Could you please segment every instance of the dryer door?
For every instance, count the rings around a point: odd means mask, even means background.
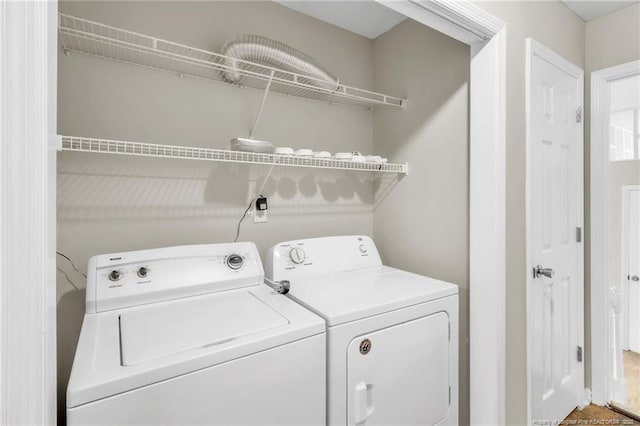
[[[348,372],[347,376],[348,396],[348,425],[433,425],[444,419],[448,414],[450,403],[450,361],[449,316],[444,311],[357,337],[348,345]]]

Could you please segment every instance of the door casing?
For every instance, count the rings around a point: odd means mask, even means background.
[[[599,405],[604,405],[609,402],[609,381],[612,363],[610,344],[611,327],[609,279],[609,262],[598,262],[594,259],[609,259],[609,200],[610,180],[608,130],[609,124],[609,83],[616,80],[640,74],[640,60],[630,62],[591,73],[590,168],[590,308],[590,327],[591,345],[590,350],[592,403]]]
[[[470,364],[471,424],[505,424],[505,385],[506,344],[505,339],[505,291],[506,281],[505,248],[506,91],[506,25],[470,1],[408,0],[397,1],[375,0],[392,8],[403,8],[402,13],[471,46],[470,155],[470,289],[471,359]],[[25,302],[33,315],[42,317],[42,324],[29,324],[34,334],[45,331],[48,351],[40,350],[37,342],[31,340],[24,345],[5,345],[7,324],[21,324],[13,316],[0,319],[0,359],[30,355],[29,361],[46,370],[45,390],[24,400],[24,404],[41,406],[49,423],[55,423],[55,250],[55,154],[52,154],[52,173],[42,183],[48,187],[53,208],[31,212],[46,221],[47,241],[32,245],[33,249],[45,252],[49,259],[36,268],[48,279],[44,285],[49,303],[41,304],[36,300],[5,298],[0,306]],[[16,381],[6,385],[7,370],[0,369],[0,419],[4,418],[6,407],[16,402],[8,396],[30,386],[26,381]],[[48,25],[48,37],[42,37],[42,46],[48,46],[51,63],[55,65],[57,40],[56,25]],[[28,139],[29,148],[40,149],[55,140],[55,118],[49,135]],[[32,14],[45,6],[53,11],[49,22],[57,22],[57,1],[53,0],[33,7],[29,2],[22,5]],[[0,248],[0,274],[5,274],[4,267],[18,259],[20,253]],[[55,96],[56,80],[56,66],[51,66],[45,88]],[[34,414],[22,409],[13,420],[17,423],[29,423]],[[29,193],[30,181],[26,180],[9,190],[19,193]],[[0,175],[0,207],[9,189],[4,187]],[[25,76],[27,85],[38,85],[38,75]],[[8,18],[4,2],[0,2],[0,22]],[[8,62],[0,60],[0,76],[9,70]],[[4,227],[20,226],[22,221],[8,222],[2,218]],[[0,293],[10,283],[18,282],[11,279],[0,282]],[[31,93],[29,99],[37,103],[40,99],[38,93]],[[51,102],[50,113],[55,117],[55,102]],[[16,369],[10,374],[19,376],[24,370]],[[29,168],[35,180],[38,168]],[[27,49],[21,49],[24,57],[31,52]],[[15,138],[12,147],[23,142]],[[3,39],[0,25],[0,45]]]
[[[470,421],[471,425],[506,424],[506,321],[506,67],[507,25],[469,0],[374,0],[414,20],[437,30],[470,46],[471,61],[469,115],[470,119],[469,192],[469,399]]]
[[[629,349],[630,331],[630,327],[629,314],[631,311],[629,286],[630,282],[626,278],[629,273],[629,264],[628,247],[629,241],[628,239],[630,222],[629,207],[629,197],[631,191],[640,191],[640,185],[624,185],[622,188],[622,234],[621,243],[622,245],[620,253],[622,254],[621,270],[621,276],[623,280],[624,291],[623,292],[625,304],[624,309],[624,327],[623,348]]]

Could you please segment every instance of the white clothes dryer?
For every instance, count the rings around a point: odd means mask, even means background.
[[[152,424],[175,425],[324,425],[326,421],[325,327],[322,319],[263,284],[264,272],[257,249],[253,243],[234,243],[174,247],[95,256],[89,262],[85,314],[67,392],[67,424],[72,425],[102,424],[107,425]]]
[[[266,282],[274,288],[289,289],[288,296],[324,318],[327,327],[328,425],[456,425],[458,421],[458,289],[456,285],[392,268],[383,265],[374,242],[367,236],[340,236],[284,242],[276,245],[269,250],[265,266]]]

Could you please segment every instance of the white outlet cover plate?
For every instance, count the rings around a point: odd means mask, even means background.
[[[253,212],[253,219],[254,223],[266,223],[267,221],[267,210],[261,210],[263,211],[255,210]]]

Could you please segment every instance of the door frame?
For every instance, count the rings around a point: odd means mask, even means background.
[[[609,402],[609,379],[612,363],[610,347],[611,331],[610,311],[609,270],[608,261],[595,263],[594,259],[608,259],[610,254],[609,243],[609,192],[610,180],[608,135],[609,119],[609,83],[616,80],[640,74],[640,60],[630,62],[600,70],[591,73],[590,180],[590,280],[591,370],[592,402],[598,405],[604,405]]]
[[[46,2],[29,2],[13,3],[42,25],[32,28],[22,24],[26,21],[12,18],[6,1],[0,4],[0,46],[4,46],[7,29],[23,25],[23,34],[30,30],[36,46],[29,49],[0,49],[0,76],[13,83],[18,80],[23,87],[38,87],[37,91],[25,91],[24,103],[48,109],[48,114],[29,114],[21,109],[6,109],[0,104],[0,124],[16,125],[28,123],[39,132],[27,140],[6,137],[5,128],[0,128],[3,161],[25,171],[32,178],[7,184],[8,170],[0,172],[0,218],[2,229],[26,229],[27,223],[37,223],[41,232],[28,245],[29,253],[37,253],[37,261],[28,265],[29,284],[38,298],[29,298],[29,292],[10,293],[24,277],[13,265],[22,265],[25,261],[24,250],[15,250],[11,242],[0,245],[0,363],[0,423],[55,423],[56,387],[55,293],[56,171],[55,155],[56,105],[57,1]],[[505,397],[506,331],[505,301],[506,272],[505,257],[506,223],[505,204],[506,158],[506,24],[468,0],[373,0],[471,46],[470,93],[470,393],[471,424],[504,424],[506,409]],[[22,218],[6,215],[7,200],[26,193],[21,205],[36,199],[47,202],[46,206],[32,202],[30,213]],[[22,147],[41,160],[47,157],[46,168],[24,167],[25,160],[16,149]],[[33,338],[14,344],[10,331],[19,324]],[[23,73],[8,64],[22,63],[29,56],[36,72]],[[23,359],[31,367],[8,368],[7,359]],[[37,68],[44,57],[48,62],[48,74],[40,72],[47,67]],[[6,310],[10,306],[25,306],[22,312]],[[6,380],[12,377],[32,377],[38,380]],[[11,395],[26,395],[19,403]],[[21,320],[27,315],[34,317],[25,322]]]
[[[470,86],[469,221],[469,382],[470,425],[505,424],[506,416],[506,202],[506,53],[507,25],[469,0],[374,0],[379,3],[470,46]]]
[[[56,276],[55,272],[56,222],[56,151],[57,61],[57,0],[43,1],[0,2],[0,118],[0,252],[0,424],[56,424]]]
[[[527,348],[527,411],[528,423],[532,425],[533,415],[533,400],[532,383],[533,351],[532,336],[533,326],[532,286],[534,285],[533,276],[530,272],[533,268],[531,241],[531,177],[532,124],[532,113],[531,109],[532,91],[531,79],[532,75],[533,58],[537,56],[546,61],[551,63],[578,80],[578,97],[577,102],[579,106],[584,106],[584,71],[580,68],[552,50],[543,45],[532,38],[526,38],[526,75],[525,79],[526,93],[526,185],[525,193],[526,205],[526,273]],[[584,235],[582,241],[583,250],[579,250],[577,271],[580,285],[577,286],[579,311],[578,324],[578,343],[584,350]],[[577,169],[581,178],[578,183],[578,191],[583,194],[582,203],[578,203],[577,209],[578,215],[578,224],[584,231],[584,190],[583,186],[584,170],[583,152],[584,146],[584,126],[578,126],[578,132]],[[584,360],[583,367],[578,373],[579,396],[584,387]],[[580,401],[575,405],[579,405]]]
[[[628,274],[629,268],[629,256],[624,254],[627,253],[628,240],[627,235],[629,235],[629,221],[630,217],[628,213],[629,205],[629,193],[632,191],[640,191],[640,184],[636,185],[622,185],[622,224],[621,253],[623,256],[621,264],[621,277],[624,279],[625,274]],[[621,348],[624,349],[629,348],[630,323],[628,314],[623,317],[625,321],[623,325],[624,334]],[[626,313],[630,312],[629,297],[629,279],[622,281],[624,282],[623,295],[625,301],[624,312]]]

